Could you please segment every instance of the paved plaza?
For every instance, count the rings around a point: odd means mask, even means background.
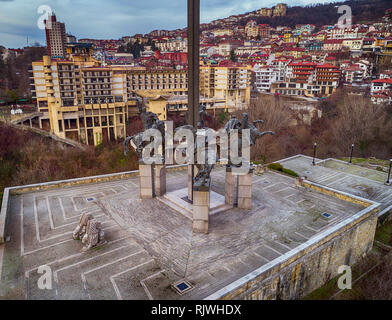
[[[6,236],[10,237],[4,246],[1,274],[0,298],[9,299],[203,299],[260,267],[276,259],[332,226],[363,210],[362,206],[295,186],[294,179],[272,172],[267,172],[260,176],[254,175],[252,210],[232,209],[210,215],[209,234],[192,233],[192,221],[189,215],[180,213],[163,198],[144,200],[139,199],[138,177],[114,181],[81,185],[11,196]],[[72,239],[72,231],[76,226],[82,211],[91,213],[102,222],[107,243],[86,253],[81,253],[82,243]],[[167,172],[167,194],[187,187],[187,171]],[[50,266],[53,273],[53,290],[38,289],[38,268],[43,265]],[[212,191],[219,195],[224,196],[225,171],[222,167],[212,171]],[[185,278],[194,288],[183,295],[178,294],[170,285]],[[317,166],[317,170],[332,170]],[[329,213],[329,218],[324,217],[322,213]]]
[[[387,173],[351,164],[338,160],[333,159],[321,160],[316,160],[316,166],[312,166],[312,158],[305,156],[297,156],[279,161],[284,167],[293,170],[301,176],[306,176],[308,180],[351,194],[380,203],[380,215],[392,209],[392,187],[384,184],[387,179]]]

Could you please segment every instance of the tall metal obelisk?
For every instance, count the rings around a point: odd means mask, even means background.
[[[188,29],[187,27],[188,35],[188,117],[187,122],[195,128],[196,128],[199,120],[199,99],[200,89],[199,85],[200,67],[200,55],[199,51],[200,35],[200,0],[188,0]],[[189,167],[188,174],[189,183],[191,183],[190,189],[188,189],[188,200],[193,202],[193,179],[195,172],[195,165],[193,164]]]
[[[199,44],[200,40],[200,0],[188,0],[188,120],[188,124],[193,125],[196,129],[199,118],[199,100],[200,86],[199,88],[200,62]]]

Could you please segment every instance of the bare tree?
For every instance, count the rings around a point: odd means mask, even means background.
[[[240,118],[243,112],[247,112],[251,121],[256,120],[264,120],[264,123],[258,125],[260,129],[262,125],[262,131],[274,131],[276,135],[274,136],[265,136],[261,139],[257,140],[255,145],[252,149],[252,159],[258,160],[263,159],[267,161],[277,158],[281,155],[282,151],[279,145],[279,137],[281,132],[285,130],[291,125],[293,118],[290,108],[282,103],[279,98],[268,96],[264,96],[260,95],[257,99],[251,101],[250,107],[246,110],[241,110],[236,112],[237,117]]]
[[[385,124],[386,118],[385,106],[373,104],[369,99],[361,96],[354,96],[346,96],[337,104],[337,116],[332,125],[330,133],[333,141],[335,142],[337,152],[346,153],[348,146],[354,143],[359,146],[362,152],[363,152],[370,143],[378,140]]]

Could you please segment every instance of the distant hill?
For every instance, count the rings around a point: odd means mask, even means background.
[[[254,19],[257,23],[262,24],[266,23],[274,27],[279,26],[286,26],[293,27],[297,24],[314,24],[318,28],[324,25],[336,24],[340,16],[337,12],[336,6],[347,5],[351,7],[353,16],[353,23],[355,24],[379,21],[384,15],[386,9],[392,8],[392,2],[389,0],[352,0],[348,1],[325,4],[316,4],[303,7],[299,6],[288,7],[286,16],[282,17],[275,17],[271,18],[265,17],[258,17]],[[249,19],[243,18],[240,23],[241,25],[245,25]]]

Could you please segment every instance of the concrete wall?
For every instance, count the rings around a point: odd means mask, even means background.
[[[377,216],[375,214],[358,225],[341,234],[337,233],[333,239],[325,243],[315,250],[308,249],[304,256],[300,256],[287,261],[294,260],[292,263],[277,265],[243,286],[224,296],[222,299],[254,299],[258,300],[265,299],[299,299],[323,285],[338,274],[338,268],[342,265],[352,265],[365,255],[372,248],[375,231],[377,223]]]
[[[334,277],[338,275],[338,268],[342,265],[353,265],[371,250],[377,225],[378,213],[380,204],[315,184],[304,180],[304,186],[317,192],[321,192],[348,201],[363,205],[364,209],[353,216],[323,231],[299,246],[213,294],[206,298],[206,300],[219,299],[253,299],[257,300],[266,299],[298,299],[310,293],[321,286]]]

